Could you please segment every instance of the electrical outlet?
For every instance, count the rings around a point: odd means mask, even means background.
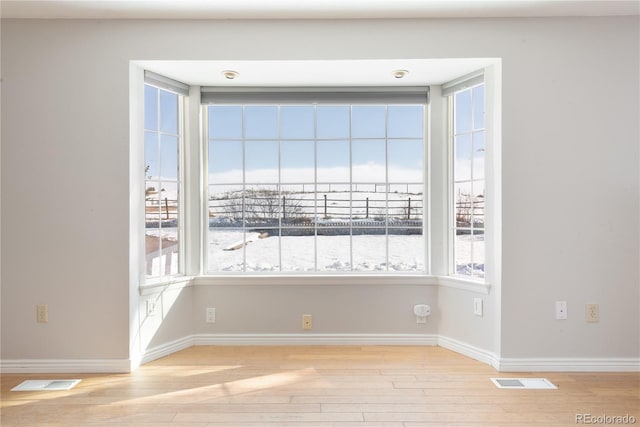
[[[482,298],[474,298],[474,314],[477,316],[483,316],[483,302]]]
[[[44,304],[38,304],[36,307],[36,311],[37,317],[36,319],[38,323],[47,323],[48,321],[48,305]]]
[[[305,330],[311,330],[312,328],[312,315],[306,314],[302,316],[302,329]]]
[[[556,301],[556,319],[559,320],[566,320],[567,318],[567,302],[565,301]]]
[[[214,308],[206,308],[206,323],[215,323],[216,321],[216,309]]]
[[[585,307],[585,320],[588,322],[599,322],[600,318],[599,313],[599,305],[597,304],[586,304]]]
[[[147,300],[146,303],[146,312],[147,316],[155,316],[157,313],[157,306],[156,301],[151,300]]]

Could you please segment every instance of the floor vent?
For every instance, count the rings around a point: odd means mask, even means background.
[[[66,379],[62,380],[27,380],[23,382],[15,387],[10,390],[12,391],[52,391],[69,390],[78,384],[82,380],[76,379],[71,380]]]
[[[491,380],[498,388],[509,389],[557,389],[557,386],[556,386],[545,378],[491,378]]]

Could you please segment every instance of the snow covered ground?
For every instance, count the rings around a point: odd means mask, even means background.
[[[243,242],[243,234],[242,230],[210,229],[209,254],[209,270],[214,270],[242,272],[246,256],[246,271],[318,272],[345,271],[359,271],[411,271],[418,272],[424,270],[424,240],[422,235],[389,235],[287,236],[272,236],[261,238],[254,232],[246,232],[247,244],[237,249],[225,250],[230,248],[237,247]],[[387,237],[389,241],[388,263],[386,244]]]
[[[256,232],[222,228],[210,228],[209,235],[208,268],[210,272],[344,272],[348,271],[373,272],[424,272],[424,240],[422,235],[393,235],[277,236],[262,237]],[[456,270],[460,274],[484,277],[485,248],[483,235],[461,235],[456,237]],[[177,228],[166,228],[162,230],[163,236],[175,239],[177,235]],[[148,229],[146,233],[157,235],[158,229]],[[389,244],[388,263],[387,258],[386,241],[387,237]],[[246,259],[246,270],[242,269]]]
[[[425,268],[425,237],[421,234],[377,234],[379,225],[387,224],[403,230],[417,231],[423,217],[422,186],[415,184],[391,184],[387,187],[373,184],[326,184],[315,186],[301,185],[284,185],[276,191],[277,187],[266,185],[257,187],[252,190],[274,191],[276,210],[265,214],[265,218],[271,218],[278,222],[284,195],[287,204],[292,203],[296,210],[287,218],[293,220],[300,219],[301,225],[310,235],[283,235],[262,233],[250,227],[259,227],[260,216],[248,222],[246,231],[242,230],[243,221],[233,218],[239,206],[243,206],[240,198],[243,193],[233,186],[219,185],[210,186],[210,194],[216,200],[209,200],[210,222],[208,246],[208,271],[212,273],[221,272],[344,272],[348,271],[369,272],[423,272]],[[461,275],[483,277],[485,256],[484,235],[458,235],[454,241],[456,271]],[[334,235],[313,235],[314,226],[345,230]],[[260,199],[256,195],[269,198],[269,193],[246,193],[246,207]],[[176,238],[176,228],[162,228],[162,234],[169,238]],[[368,234],[349,235],[349,226],[359,224],[363,227],[357,231]],[[158,229],[147,229],[148,234],[156,234]]]

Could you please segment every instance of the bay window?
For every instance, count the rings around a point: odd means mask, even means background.
[[[434,258],[436,274],[484,282],[486,245],[485,90],[482,72],[443,85],[437,111],[447,112],[449,129],[436,123],[443,140],[431,140],[428,87],[372,88],[245,88],[196,87],[191,89],[187,85],[146,71],[144,89],[144,171],[140,170],[144,184],[144,255],[143,279],[148,283],[162,282],[180,275],[198,276],[329,275],[428,276]],[[436,159],[431,158],[432,143],[438,146]],[[435,255],[429,252],[434,241],[438,249]],[[449,229],[439,220],[448,216]],[[449,164],[443,154],[448,146]],[[432,201],[430,191],[437,195]]]

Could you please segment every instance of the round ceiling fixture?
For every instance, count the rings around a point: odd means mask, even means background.
[[[408,70],[400,69],[392,72],[393,77],[397,78],[395,79],[400,79],[405,77],[409,72]]]
[[[237,71],[229,70],[224,70],[223,72],[222,70],[222,75],[227,79],[232,80],[239,76],[239,74]]]

